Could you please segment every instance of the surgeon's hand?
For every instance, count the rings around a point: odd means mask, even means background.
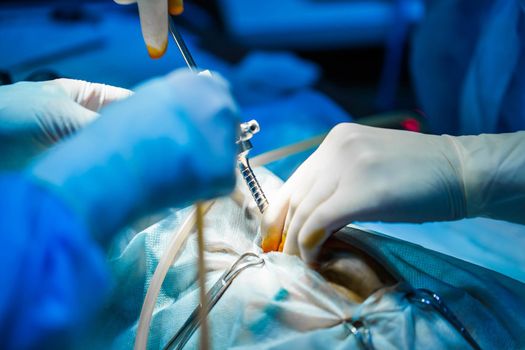
[[[168,31],[168,13],[172,15],[180,15],[183,11],[183,0],[114,0],[116,3],[125,5],[128,4],[137,3],[138,7],[143,37],[149,53],[150,57],[155,58],[160,58],[165,52],[167,47]]]
[[[432,136],[403,131],[381,129],[351,124],[340,124],[333,129],[320,146],[298,169],[282,187],[275,198],[271,200],[262,222],[263,240],[262,246],[265,251],[284,249],[285,253],[299,255],[309,263],[315,259],[321,245],[336,230],[353,221],[390,221],[417,222],[458,219],[466,216],[466,204],[460,162],[452,136]]]
[[[44,82],[23,82],[0,87],[0,143],[2,150],[0,154],[0,168],[20,168],[34,156],[62,138],[75,132],[96,119],[101,108],[110,103],[128,97],[132,91],[116,87],[77,80],[65,79],[58,79]]]
[[[137,89],[134,96],[105,108],[101,117],[73,137],[51,149],[29,171],[29,175],[60,193],[77,211],[96,235],[103,240],[133,220],[169,206],[184,206],[197,201],[227,194],[232,190],[235,182],[235,170],[237,111],[227,84],[218,76],[197,75],[187,70],[179,70],[164,78],[154,80]]]

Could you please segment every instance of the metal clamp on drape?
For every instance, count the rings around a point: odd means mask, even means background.
[[[206,294],[207,302],[207,308],[206,313],[207,315],[217,303],[236,277],[243,271],[251,267],[260,266],[264,265],[264,260],[255,253],[248,252],[240,256],[212,287]],[[183,325],[175,335],[169,341],[164,348],[164,350],[171,349],[179,350],[183,348],[200,325],[200,320],[199,315],[202,306],[199,304],[191,314]]]

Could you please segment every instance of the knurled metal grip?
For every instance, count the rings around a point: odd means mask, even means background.
[[[240,172],[247,185],[252,196],[255,201],[257,206],[262,214],[268,208],[268,201],[260,185],[257,180],[248,160],[245,156],[241,155],[238,158],[238,164]]]
[[[250,140],[259,130],[259,124],[254,120],[240,124],[237,142],[238,150],[238,164],[240,172],[245,182],[261,213],[265,211],[268,206],[268,201],[249,164],[248,155],[249,151],[252,147]]]

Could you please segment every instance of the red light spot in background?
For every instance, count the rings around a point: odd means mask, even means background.
[[[421,125],[419,121],[417,119],[413,118],[407,118],[401,122],[401,126],[406,130],[416,132],[420,132],[421,130]]]

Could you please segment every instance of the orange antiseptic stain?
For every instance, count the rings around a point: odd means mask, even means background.
[[[275,228],[270,228],[267,235],[266,236],[263,240],[261,246],[264,252],[267,253],[273,251],[278,251],[280,245],[281,239],[281,231]]]
[[[311,234],[307,236],[303,244],[305,248],[310,250],[319,246],[322,240],[324,239],[325,235],[325,231],[324,229],[320,229],[315,231]]]
[[[262,242],[261,247],[265,253],[266,253],[277,250],[279,246],[279,240],[276,239],[276,237],[265,237]]]
[[[283,233],[278,249],[279,252],[283,252],[285,241],[286,243],[286,236],[287,236],[286,232],[284,233]]]
[[[170,14],[173,15],[178,15],[182,14],[184,10],[183,1],[184,0],[168,0],[168,9]]]
[[[166,51],[167,47],[167,37],[161,48],[157,48],[147,45],[147,48],[149,56],[154,59],[157,59],[163,56]]]

